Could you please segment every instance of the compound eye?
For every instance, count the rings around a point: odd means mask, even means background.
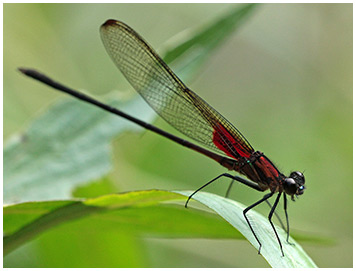
[[[295,171],[291,173],[289,178],[291,178],[295,180],[297,184],[298,183],[301,187],[305,182],[305,179],[303,173],[302,173],[298,171]]]
[[[294,179],[292,178],[286,178],[284,182],[284,188],[285,192],[289,195],[295,195],[299,186],[298,185]]]
[[[299,187],[296,193],[298,194],[296,195],[302,195],[304,192],[305,186],[303,185]]]

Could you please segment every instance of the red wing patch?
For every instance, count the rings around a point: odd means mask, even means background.
[[[247,150],[249,149],[245,143],[242,138],[234,138],[221,124],[217,124],[217,125],[214,130],[213,135],[213,142],[217,148],[221,150],[227,155],[230,157],[235,158],[246,157],[250,157],[251,153],[251,152]]]

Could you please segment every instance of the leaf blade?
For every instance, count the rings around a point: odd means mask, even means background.
[[[182,201],[185,197],[176,193],[159,190],[145,190],[116,194],[111,194],[85,200],[34,202],[29,202],[6,206],[4,208],[4,254],[7,254],[43,233],[50,230],[67,224],[74,225],[80,223],[77,227],[78,231],[83,235],[83,227],[89,227],[91,231],[96,228],[100,231],[120,230],[153,236],[170,236],[176,238],[188,237],[209,238],[242,238],[242,236],[231,227],[215,215],[207,214],[200,211],[188,212],[181,207],[171,204],[176,201]]]
[[[292,268],[296,267],[303,268],[317,267],[310,257],[306,254],[299,244],[291,237],[289,239],[291,243],[294,243],[294,246],[290,245],[286,242],[286,235],[281,228],[276,225],[274,226],[276,227],[282,243],[285,256],[282,258],[279,246],[268,220],[258,213],[253,210],[249,210],[248,216],[251,221],[255,221],[255,223],[251,223],[256,233],[262,244],[261,254],[272,267],[283,268],[287,267]],[[247,224],[242,211],[247,207],[242,204],[220,196],[204,192],[199,192],[193,196],[194,199],[215,211],[217,213],[244,235],[251,244],[258,250],[259,246]],[[187,196],[191,195],[194,191],[174,191],[180,194]]]

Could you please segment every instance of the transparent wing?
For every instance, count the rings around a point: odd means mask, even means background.
[[[116,65],[135,89],[158,114],[175,128],[184,134],[215,151],[229,156],[234,158],[247,157],[254,151],[252,147],[239,131],[227,120],[195,93],[186,87],[157,54],[134,30],[122,22],[113,20],[109,20],[101,26],[101,38],[108,53]]]

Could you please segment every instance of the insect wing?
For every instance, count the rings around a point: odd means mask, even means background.
[[[213,150],[233,158],[248,157],[254,151],[252,147],[239,131],[227,120],[195,93],[187,88],[150,46],[144,41],[142,37],[131,28],[122,22],[114,20],[109,20],[101,26],[101,38],[108,53],[116,65],[130,83],[154,110],[165,120],[182,133]]]

